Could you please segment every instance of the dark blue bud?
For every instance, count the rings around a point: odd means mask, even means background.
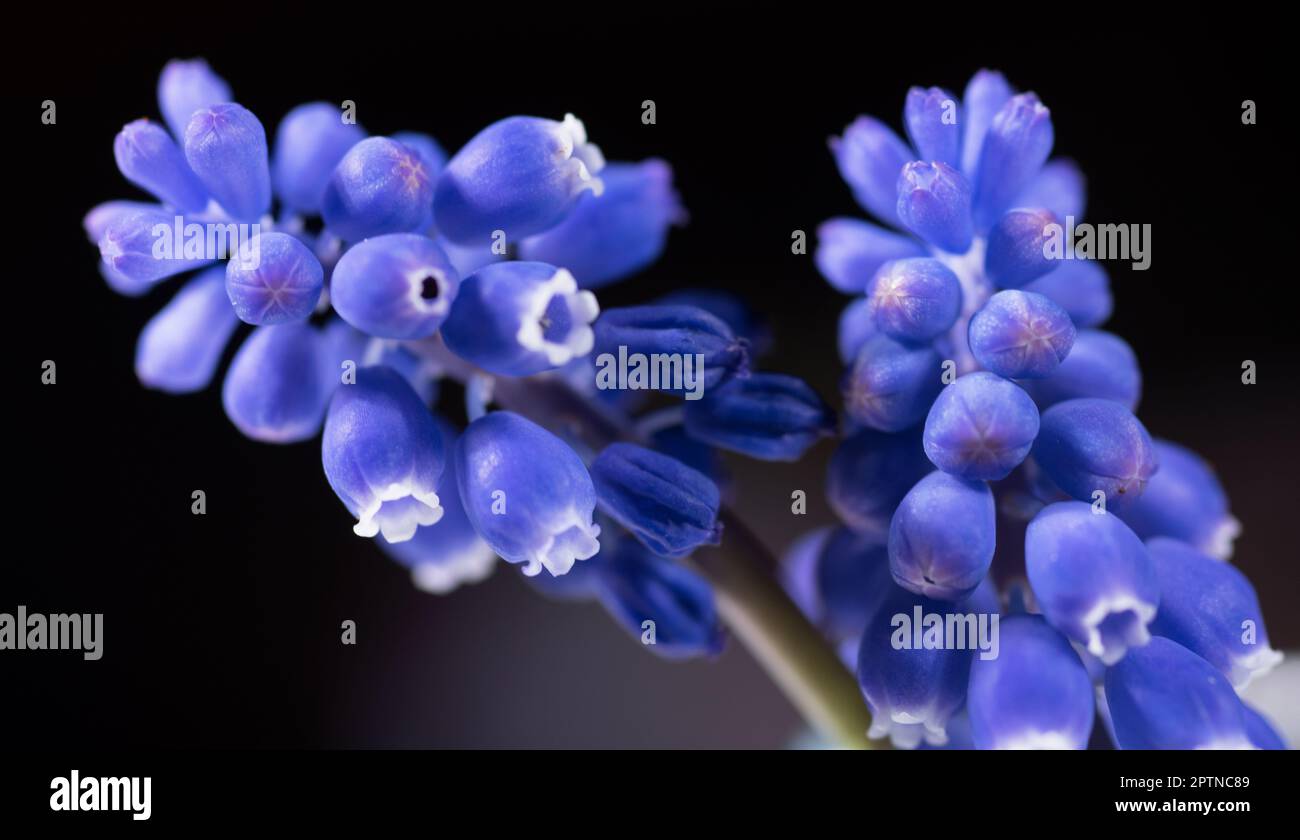
[[[634,542],[622,541],[612,557],[598,565],[598,596],[618,622],[651,652],[668,659],[682,659],[700,656],[711,657],[721,653],[725,639],[717,612],[713,590],[706,580],[688,569],[646,551]]]
[[[736,337],[727,323],[699,307],[687,305],[645,305],[605,310],[594,324],[594,350],[597,373],[597,386],[603,389],[650,386],[633,384],[636,362],[672,376],[656,376],[658,390],[683,394],[694,400],[731,377],[748,375],[748,349],[746,340]],[[619,373],[627,370],[627,383]],[[632,359],[635,354],[644,359]]]
[[[639,541],[656,554],[672,557],[685,556],[702,544],[719,544],[722,528],[717,520],[720,498],[719,490],[710,478],[669,456],[628,443],[615,443],[606,447],[591,464],[590,471],[601,509],[631,532]]]
[[[836,420],[831,409],[803,380],[782,374],[756,373],[747,378],[735,379],[708,393],[700,400],[686,402],[684,413],[685,428],[693,437],[716,446],[763,460],[782,461],[797,461],[819,438],[833,434]]]

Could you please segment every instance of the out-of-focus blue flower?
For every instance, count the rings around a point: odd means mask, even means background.
[[[226,289],[231,304],[240,319],[253,325],[276,325],[305,319],[314,311],[324,286],[324,269],[311,251],[297,238],[284,233],[268,232],[241,244],[239,253],[227,264]]]
[[[321,211],[328,231],[348,242],[391,233],[411,232],[427,221],[432,197],[432,181],[419,154],[396,140],[385,137],[369,137],[352,146],[337,164],[327,182],[322,198]]]
[[[851,301],[842,311],[837,324],[837,346],[841,361],[846,365],[851,363],[868,340],[879,332],[876,325],[872,302],[869,298],[862,296]]]
[[[83,228],[91,244],[97,245],[112,223],[125,216],[138,211],[163,211],[162,207],[155,203],[121,200],[115,200],[100,203],[87,212],[83,220]]]
[[[1248,705],[1243,702],[1243,710],[1247,735],[1252,744],[1257,748],[1263,750],[1287,750],[1288,746],[1285,740],[1265,717]]]
[[[410,569],[413,582],[419,589],[436,594],[445,594],[464,584],[474,583],[485,579],[497,565],[497,556],[475,531],[464,510],[457,485],[454,458],[447,458],[439,484],[443,491],[438,498],[444,514],[435,524],[419,527],[410,540],[394,544],[381,539],[378,544],[393,560]],[[434,415],[442,440],[444,452],[452,452],[458,432],[447,420]]]
[[[941,162],[930,163],[916,161],[904,165],[898,181],[897,217],[906,228],[935,247],[950,253],[965,253],[971,245],[973,237],[971,218],[971,193],[969,184],[961,173],[951,166]]]
[[[455,242],[470,242],[491,235],[494,230],[504,231],[509,241],[518,241],[553,227],[568,214],[585,191],[602,192],[603,184],[598,176],[605,164],[599,148],[588,142],[584,125],[570,113],[563,122],[533,117],[516,116],[501,120],[480,131],[448,163],[437,181],[434,199],[434,220],[440,232]]]
[[[365,131],[354,123],[344,122],[342,109],[328,102],[313,102],[295,107],[283,119],[276,130],[271,168],[272,181],[275,192],[285,206],[297,212],[315,214],[320,212],[326,186],[337,165],[351,148],[366,137]]]
[[[639,353],[649,364],[656,358],[666,359],[682,368],[681,384],[659,377],[659,390],[678,394],[694,391],[702,393],[715,388],[732,376],[748,376],[748,346],[745,340],[737,337],[727,323],[699,307],[686,305],[652,305],[607,309],[594,324],[594,352],[598,358],[607,354],[616,361]]]
[[[619,623],[651,652],[668,659],[677,660],[702,656],[713,657],[722,651],[725,638],[717,612],[713,590],[706,580],[693,572],[669,560],[655,556],[634,542],[624,540],[619,542],[609,558],[597,560],[597,596]]]
[[[1113,302],[1106,270],[1097,263],[1089,260],[1069,260],[1061,263],[1046,275],[1024,286],[1021,291],[1041,294],[1055,302],[1067,312],[1075,327],[1081,330],[1098,326],[1106,321],[1112,313]]]
[[[261,123],[249,110],[235,103],[222,103],[203,108],[192,114],[184,133],[184,153],[190,167],[209,192],[232,218],[246,222],[257,221],[270,210],[272,196],[266,136]]]
[[[834,413],[807,383],[793,376],[770,373],[757,373],[745,378],[735,379],[708,393],[701,400],[685,402],[684,417],[685,427],[692,436],[709,444],[764,460],[779,461],[795,461],[820,438],[832,434],[835,427]]]
[[[399,373],[385,367],[368,367],[357,370],[355,383],[337,386],[329,406],[322,442],[322,463],[331,488],[358,521],[352,530],[363,538],[381,534],[386,542],[397,543],[414,538],[418,527],[436,525],[445,513],[438,492],[446,458],[443,439],[431,413]]]
[[[507,411],[494,411],[472,422],[459,439],[455,451],[457,476],[462,500],[471,522],[482,537],[505,561],[524,564],[523,573],[532,577],[545,568],[551,575],[565,575],[576,561],[589,559],[600,550],[600,529],[592,520],[597,497],[590,475],[579,457],[559,438],[525,418]]]
[[[961,377],[942,390],[930,409],[924,428],[924,448],[929,459],[942,470],[964,478],[990,481],[1003,479],[1026,458],[1039,430],[1039,414],[1031,398],[1017,385],[992,373],[976,372]]]
[[[270,443],[290,443],[311,439],[319,429],[333,382],[325,379],[321,358],[327,349],[321,333],[305,322],[258,328],[248,335],[233,359],[223,383],[222,398],[227,416],[242,433],[255,440]]]
[[[771,350],[772,338],[770,329],[765,318],[751,309],[742,298],[730,292],[718,289],[686,287],[672,291],[653,302],[660,305],[683,305],[697,307],[718,318],[728,325],[736,336],[745,339],[752,357],[760,356]]]
[[[174,232],[179,215],[157,208],[122,211],[110,220],[97,244],[105,267],[142,290],[163,279],[207,265],[213,260],[204,256],[186,257],[183,247],[184,241],[176,242]],[[181,219],[182,230],[186,222]]]
[[[973,211],[976,229],[985,230],[992,226],[1010,206],[1013,201],[1038,173],[1050,154],[1055,139],[1049,110],[1031,92],[1012,96],[995,114],[983,139],[974,186]]]
[[[157,97],[160,110],[173,135],[182,140],[191,117],[195,111],[231,101],[232,93],[227,83],[212,71],[206,61],[201,59],[185,60],[174,59],[167,63],[161,73],[157,87]]]
[[[1076,164],[1070,159],[1058,159],[1047,162],[1014,202],[1016,207],[1045,208],[1061,220],[1073,216],[1076,220],[1083,217],[1086,203],[1086,184],[1084,176]]]
[[[396,339],[418,339],[433,335],[447,317],[458,292],[461,278],[435,241],[425,236],[407,233],[383,235],[364,240],[348,250],[334,268],[330,285],[331,302],[340,316],[359,330],[376,337]]]
[[[508,376],[525,376],[557,368],[591,351],[595,340],[591,325],[600,311],[593,293],[579,289],[571,273],[544,263],[514,261],[487,265],[462,281],[441,335],[455,354],[493,373]]]
[[[1159,585],[1149,553],[1137,536],[1112,513],[1097,513],[1090,504],[1071,501],[1048,505],[1031,520],[1025,536],[1026,571],[1032,590],[1044,616],[1053,626],[1110,666],[1132,649],[1146,644],[1150,638],[1148,626],[1155,617],[1160,598]]]
[[[600,177],[604,184],[603,193],[583,195],[568,215],[554,227],[519,242],[520,259],[545,262],[565,267],[573,274],[582,288],[595,289],[633,274],[655,261],[663,251],[670,226],[684,223],[686,215],[672,184],[672,169],[664,160],[652,159],[639,163],[611,163],[601,171]]]
[[[1146,485],[1158,466],[1149,434],[1141,422],[1119,403],[1101,399],[1076,399],[1057,404],[1042,414],[1039,434],[1032,445],[1034,459],[1056,486],[1076,500],[1095,502],[1097,491],[1104,493],[1105,507],[1120,513],[1142,495]]]
[[[826,493],[829,504],[843,522],[857,532],[883,538],[887,535],[892,514],[909,490],[922,478],[934,469],[925,454],[920,437],[916,430],[895,434],[884,433],[871,429],[863,429],[844,439],[832,455],[827,470]]]
[[[898,182],[901,169],[913,159],[912,150],[885,124],[871,117],[860,116],[846,128],[842,137],[831,137],[829,144],[842,176],[852,189],[854,196],[860,205],[878,219],[892,225],[898,224]]]
[[[1156,438],[1151,442],[1159,469],[1149,480],[1143,494],[1120,514],[1140,538],[1170,537],[1187,543],[1203,553],[1221,560],[1231,558],[1233,542],[1241,530],[1240,522],[1229,513],[1227,497],[1211,466],[1193,452],[1174,443]]]
[[[208,192],[190,168],[183,153],[164,128],[146,119],[140,119],[126,125],[115,138],[114,153],[119,170],[127,180],[156,196],[160,200],[186,213],[204,211],[209,201]]]
[[[956,320],[961,310],[962,297],[960,283],[952,271],[937,260],[928,258],[909,258],[884,264],[868,287],[867,293],[878,330],[896,341],[907,343],[922,343],[932,340],[948,330]]]
[[[817,231],[818,242],[814,257],[817,268],[833,287],[846,294],[862,294],[881,266],[892,260],[926,255],[924,248],[913,239],[884,229],[864,221],[851,218],[833,218],[821,224]]]
[[[861,347],[851,369],[846,375],[842,388],[846,411],[855,422],[881,431],[898,432],[918,423],[925,417],[931,404],[942,388],[942,360],[937,352],[930,346],[910,347],[879,334],[868,339]]]
[[[1132,651],[1121,661],[1108,669],[1105,679],[1105,693],[1117,744],[1122,749],[1253,749],[1245,718],[1245,708],[1224,676],[1202,658],[1170,640],[1156,637],[1143,647]]]
[[[1136,356],[1131,347],[1122,339],[1110,333],[1098,330],[1082,329],[1077,332],[1075,341],[1069,354],[1051,375],[1043,379],[1025,383],[1026,388],[1043,411],[1062,401],[1080,398],[1096,398],[1112,400],[1135,412],[1141,396],[1142,379]]]
[[[977,173],[984,141],[994,118],[1015,92],[1000,72],[982,69],[973,75],[964,91],[962,104],[963,108],[964,130],[961,161],[961,170],[972,179]]]
[[[894,513],[889,530],[888,549],[892,577],[897,584],[915,593],[939,600],[955,601],[969,596],[983,580],[992,562],[995,545],[996,513],[993,495],[986,483],[961,478],[942,472],[933,472],[920,480],[905,496]]]
[[[225,294],[225,266],[217,266],[203,272],[189,281],[144,327],[137,343],[135,361],[136,375],[145,386],[172,393],[187,393],[205,388],[213,377],[225,347],[239,322]]]
[[[1147,545],[1160,587],[1160,609],[1150,629],[1154,634],[1171,639],[1197,654],[1224,673],[1236,689],[1241,690],[1254,678],[1265,674],[1281,661],[1283,655],[1271,648],[1256,593],[1247,578],[1235,567],[1206,556],[1184,543],[1163,536],[1148,540]]]
[[[1087,671],[1069,642],[1039,615],[1013,615],[999,621],[999,656],[987,660],[976,656],[972,662],[967,701],[974,745],[979,749],[1086,749],[1094,719],[1094,691]]]
[[[994,294],[972,318],[968,329],[969,345],[972,353],[984,368],[1002,377],[1018,379],[1040,379],[1049,376],[1069,354],[1076,336],[1076,330],[1067,312],[1044,295],[1031,292],[1009,290]]]
[[[659,555],[673,557],[685,556],[702,544],[719,544],[722,527],[717,521],[720,498],[719,490],[711,479],[671,457],[633,444],[615,443],[606,447],[591,463],[590,472],[601,509],[621,524],[649,549]]]
[[[959,100],[950,92],[937,87],[926,89],[914,87],[907,92],[904,109],[904,123],[908,137],[921,158],[926,161],[938,162],[954,168],[959,168],[961,163],[960,152],[963,126]]]
[[[1042,209],[1016,209],[1006,213],[990,231],[985,258],[985,270],[988,277],[994,284],[1002,288],[1020,288],[1047,274],[1060,264],[1045,255],[1045,245],[1049,238],[1048,225],[1060,224],[1051,211]]]
[[[850,668],[856,663],[857,645],[866,624],[884,598],[896,589],[890,575],[887,548],[879,537],[855,533],[845,527],[819,529],[803,536],[794,542],[783,557],[781,570],[783,586],[808,618],[830,641],[853,647]]]

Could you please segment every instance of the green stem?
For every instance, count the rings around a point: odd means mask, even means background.
[[[829,742],[848,748],[880,747],[865,737],[871,720],[855,679],[831,647],[787,595],[777,580],[777,560],[734,511],[723,505],[719,517],[724,527],[722,545],[698,549],[688,562],[715,587],[720,614],[734,636],[738,638],[805,719]],[[620,414],[608,411],[577,393],[555,377],[495,379],[492,399],[500,406],[528,418],[553,431],[568,433],[596,451],[617,440],[640,441],[636,429]],[[452,355],[436,340],[415,344],[416,349],[436,362],[448,376],[463,382],[481,371]]]

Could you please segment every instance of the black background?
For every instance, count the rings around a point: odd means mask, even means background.
[[[7,534],[0,574],[0,611],[105,613],[104,660],[84,663],[76,653],[5,653],[0,668],[8,743],[19,746],[779,746],[801,730],[797,716],[735,641],[716,663],[664,664],[633,644],[594,606],[549,603],[504,564],[489,581],[440,599],[414,590],[405,572],[350,532],[351,519],[324,482],[317,443],[278,448],[243,439],[222,414],[218,387],[177,399],[141,389],[131,370],[136,333],[176,287],[166,283],[141,300],[117,297],[104,286],[79,223],[86,210],[103,199],[140,197],[116,172],[110,144],[122,123],[156,114],[156,76],[167,58],[203,55],[269,130],[299,102],[352,99],[368,132],[428,131],[452,151],[490,121],[512,114],[578,115],[609,159],[667,158],[691,219],[652,271],[599,295],[604,306],[638,302],[684,285],[732,289],[769,317],[778,340],[766,368],[802,375],[836,402],[835,319],[845,300],[823,282],[808,256],[790,254],[791,233],[835,215],[862,215],[839,178],[825,143],[859,113],[877,114],[897,127],[909,85],[941,85],[959,93],[973,70],[992,66],[1053,109],[1057,154],[1075,158],[1089,177],[1088,221],[1152,224],[1153,264],[1146,273],[1109,263],[1117,310],[1108,326],[1136,348],[1147,381],[1139,415],[1154,434],[1188,444],[1216,464],[1245,530],[1235,560],[1257,584],[1275,648],[1300,646],[1295,563],[1296,389],[1293,286],[1294,220],[1283,211],[1296,183],[1279,68],[1291,63],[1245,21],[1136,32],[1099,11],[1089,20],[968,20],[928,14],[909,20],[747,8],[705,18],[643,9],[627,17],[558,8],[548,23],[523,22],[496,8],[462,20],[432,20],[386,8],[328,16],[322,5],[281,23],[248,10],[239,26],[209,24],[163,33],[155,20],[64,40],[8,73],[6,302],[9,316]],[[740,508],[775,551],[803,530],[832,520],[819,490],[828,443],[795,467],[735,463]],[[809,516],[790,516],[790,489],[810,490]],[[58,361],[58,385],[39,385],[41,360]],[[338,642],[340,621],[357,621],[359,645]],[[1259,125],[1241,125],[1242,99],[1258,102]],[[1259,385],[1240,384],[1242,360],[1257,361]],[[57,125],[40,124],[41,100],[57,101]],[[192,490],[207,492],[208,515],[190,515]],[[640,123],[642,100],[656,100],[657,125]]]

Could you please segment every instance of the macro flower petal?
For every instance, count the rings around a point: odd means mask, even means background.
[[[190,280],[144,327],[137,342],[135,361],[136,375],[145,386],[171,393],[186,393],[201,390],[209,384],[216,370],[227,343],[239,322],[226,297],[224,266],[218,266],[206,270]]]
[[[332,305],[341,317],[358,329],[372,336],[394,339],[420,339],[433,335],[447,318],[460,287],[460,278],[445,254],[433,239],[412,233],[382,235],[364,240],[345,252],[334,268],[330,288]]]

